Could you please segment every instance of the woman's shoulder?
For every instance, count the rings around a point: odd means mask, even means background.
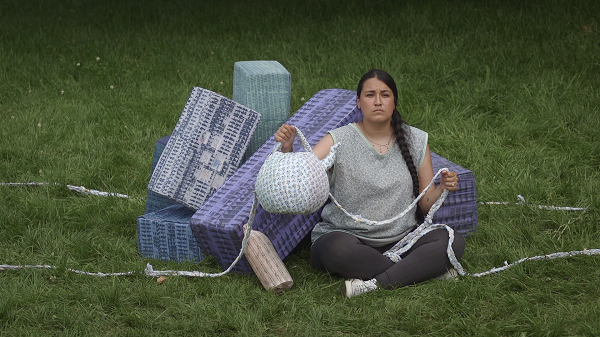
[[[356,123],[350,123],[332,130],[329,132],[346,131],[351,129],[355,129],[357,128]]]
[[[356,123],[350,123],[348,124],[329,131],[328,133],[332,134],[333,138],[339,137],[350,134],[354,134],[358,129],[357,128]]]
[[[425,131],[415,127],[405,124],[404,127],[407,132],[407,134],[412,140],[419,141],[427,141],[428,137],[428,133]]]
[[[426,152],[428,141],[428,133],[418,128],[407,125],[405,125],[407,132],[409,145],[411,149],[411,153],[416,163],[419,163],[419,167],[423,161]]]

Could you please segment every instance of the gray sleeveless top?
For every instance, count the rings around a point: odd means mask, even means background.
[[[412,191],[412,178],[396,142],[386,154],[379,154],[364,136],[356,124],[352,123],[329,132],[336,143],[340,142],[341,146],[337,149],[335,162],[330,184],[330,192],[348,212],[370,220],[380,221],[392,218],[406,209],[414,199]],[[331,202],[324,207],[321,215],[323,220],[314,227],[311,237],[313,243],[321,236],[332,231],[343,231],[354,235],[370,246],[381,246],[399,240],[416,227],[415,209],[391,224],[374,226],[354,221],[346,215]],[[405,126],[407,143],[417,170],[422,164],[426,150],[428,133],[413,127]]]

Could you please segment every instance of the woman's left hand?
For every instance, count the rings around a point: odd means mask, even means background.
[[[449,191],[450,192],[455,192],[458,187],[458,177],[456,172],[450,171],[444,171],[441,176],[440,185],[445,189]]]

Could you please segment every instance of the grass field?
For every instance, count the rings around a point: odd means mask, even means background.
[[[142,271],[148,261],[157,269],[220,271],[221,267],[211,257],[198,264],[157,261],[141,258],[137,252],[136,217],[143,214],[154,145],[158,138],[170,134],[194,85],[232,96],[233,63],[244,60],[277,60],[292,73],[292,113],[321,88],[354,89],[361,75],[372,67],[385,69],[395,77],[400,91],[399,109],[409,123],[429,132],[431,150],[475,172],[479,201],[517,201],[517,194],[526,197],[527,205],[480,205],[478,233],[468,237],[463,264],[469,272],[480,272],[529,256],[600,247],[600,2],[594,0],[482,1],[268,1],[28,1],[4,0],[0,5],[0,182],[57,182],[61,185],[18,187],[0,185],[0,264],[50,264],[59,269],[0,271],[0,336],[82,335],[365,336],[453,335],[516,336],[594,336],[600,331],[600,256],[587,256],[524,263],[497,274],[480,278],[466,277],[455,282],[435,280],[391,291],[379,291],[344,300],[339,290],[344,280],[315,271],[309,265],[309,246],[301,246],[284,261],[294,280],[294,288],[279,296],[265,291],[255,276],[232,274],[216,279],[169,277],[163,284],[143,275],[98,278],[70,273],[65,268],[97,272]],[[65,188],[65,184],[132,195],[132,199],[108,198],[78,194]],[[578,212],[539,210],[530,204],[588,207]]]

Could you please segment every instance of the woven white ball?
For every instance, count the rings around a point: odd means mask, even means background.
[[[278,143],[273,151],[266,159],[258,174],[255,185],[256,195],[261,205],[267,212],[285,214],[309,214],[316,211],[325,204],[329,195],[329,180],[326,172],[333,164],[336,149],[340,143],[334,145],[325,159],[321,160],[316,156],[300,130],[296,129],[296,134],[302,142],[305,152],[297,152],[283,153],[279,151],[282,143]]]

